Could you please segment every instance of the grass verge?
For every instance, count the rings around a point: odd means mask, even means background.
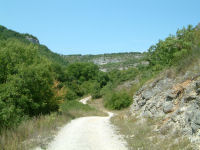
[[[131,150],[159,150],[192,150],[193,148],[189,140],[178,133],[174,134],[175,135],[167,134],[164,132],[156,131],[154,130],[157,123],[159,123],[159,120],[146,119],[140,120],[137,119],[133,117],[124,117],[123,115],[114,116],[111,120],[112,123],[118,127],[119,133],[123,135],[128,144],[128,149]]]

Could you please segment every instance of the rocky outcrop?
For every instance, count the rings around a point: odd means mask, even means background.
[[[159,78],[145,85],[134,95],[133,99],[134,101],[131,107],[131,112],[139,118],[149,117],[152,118],[162,118],[163,122],[162,126],[159,126],[160,130],[163,128],[170,127],[172,132],[180,131],[184,135],[188,136],[192,140],[190,141],[200,142],[200,79],[199,75],[196,75],[195,78],[179,77],[174,78],[170,78],[165,76]]]
[[[34,38],[30,36],[26,36],[25,38],[29,41],[34,44],[40,44],[38,39]]]

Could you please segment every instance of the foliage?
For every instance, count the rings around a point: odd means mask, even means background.
[[[51,111],[57,110],[58,106],[57,102],[54,99],[54,93],[52,89],[53,83],[53,74],[50,68],[50,64],[47,60],[43,58],[38,55],[38,47],[32,44],[23,43],[18,40],[9,39],[11,40],[0,41],[0,104],[1,102],[0,111],[0,127],[8,127],[18,124],[23,117],[24,116],[33,116],[41,114],[49,113]]]
[[[100,94],[101,86],[100,88],[100,83],[96,82],[93,82],[92,86],[89,88],[91,88],[91,92],[92,98],[97,99],[95,98],[99,98],[103,95]]]
[[[120,110],[120,109],[128,107],[132,102],[131,97],[127,92],[123,91],[117,91],[109,93],[105,96],[104,101],[104,106],[108,108],[113,109]]]
[[[12,30],[7,29],[7,28],[0,25],[0,41],[5,40],[7,40],[13,38],[11,39],[16,39],[24,43],[29,44],[32,42],[30,41],[29,41],[27,37],[28,37],[37,41],[38,41],[38,39],[32,35],[28,34],[21,34]],[[68,61],[64,59],[65,58],[60,55],[55,53],[54,53],[47,48],[47,47],[43,45],[33,43],[35,44],[33,45],[37,45],[39,54],[45,57],[54,63],[56,62],[57,63],[61,65],[67,65],[68,63]]]
[[[197,44],[196,40],[200,39],[199,33],[199,29],[195,28],[194,28],[190,25],[186,28],[184,28],[180,30],[178,30],[175,36],[171,35],[164,40],[160,40],[157,44],[150,47],[148,51],[148,56],[147,58],[150,63],[150,67],[155,71],[161,70],[167,66],[170,66],[175,65],[180,61],[186,57],[188,57]]]
[[[97,98],[101,96],[100,93],[100,89],[106,85],[109,80],[109,77],[104,73],[99,70],[98,66],[92,63],[82,63],[79,62],[75,63],[68,65],[65,71],[65,75],[63,78],[63,82],[65,82],[67,87],[69,88],[69,94],[73,95],[73,98],[72,98],[68,95],[65,97],[68,99],[74,99],[78,97],[82,97],[83,95],[92,94],[93,99],[94,98]]]

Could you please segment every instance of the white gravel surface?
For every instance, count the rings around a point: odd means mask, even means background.
[[[84,104],[87,104],[87,100],[88,101],[93,97],[89,96],[88,97],[81,99],[80,102]]]
[[[84,117],[76,119],[72,121],[60,130],[60,131],[53,142],[49,144],[47,150],[127,150],[126,145],[126,143],[120,135],[116,134],[116,132],[114,128],[110,123],[110,118],[114,114],[110,113],[108,117]]]

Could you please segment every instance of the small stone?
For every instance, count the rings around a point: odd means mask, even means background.
[[[200,88],[200,81],[197,81],[196,83],[196,87],[197,89]]]
[[[166,101],[171,101],[176,98],[176,95],[174,94],[170,94],[166,96]]]
[[[198,125],[200,125],[200,111],[198,109],[196,112],[195,110],[194,117],[194,123]]]
[[[200,92],[200,88],[199,87],[196,91],[196,92],[199,96]]]
[[[163,106],[163,112],[165,113],[169,113],[173,111],[173,104],[170,100],[170,102],[165,102]]]
[[[138,100],[138,105],[141,107],[145,105],[146,103],[146,101],[144,100],[140,100],[139,102]]]
[[[146,100],[149,100],[153,95],[151,91],[146,91],[142,93],[142,98]]]
[[[152,117],[152,115],[150,111],[144,111],[142,115],[144,117]]]
[[[194,123],[191,124],[192,132],[195,133],[199,130],[197,129],[200,129],[200,125],[198,125]]]
[[[195,97],[197,96],[190,95],[184,98],[184,102],[187,103],[197,98]]]

